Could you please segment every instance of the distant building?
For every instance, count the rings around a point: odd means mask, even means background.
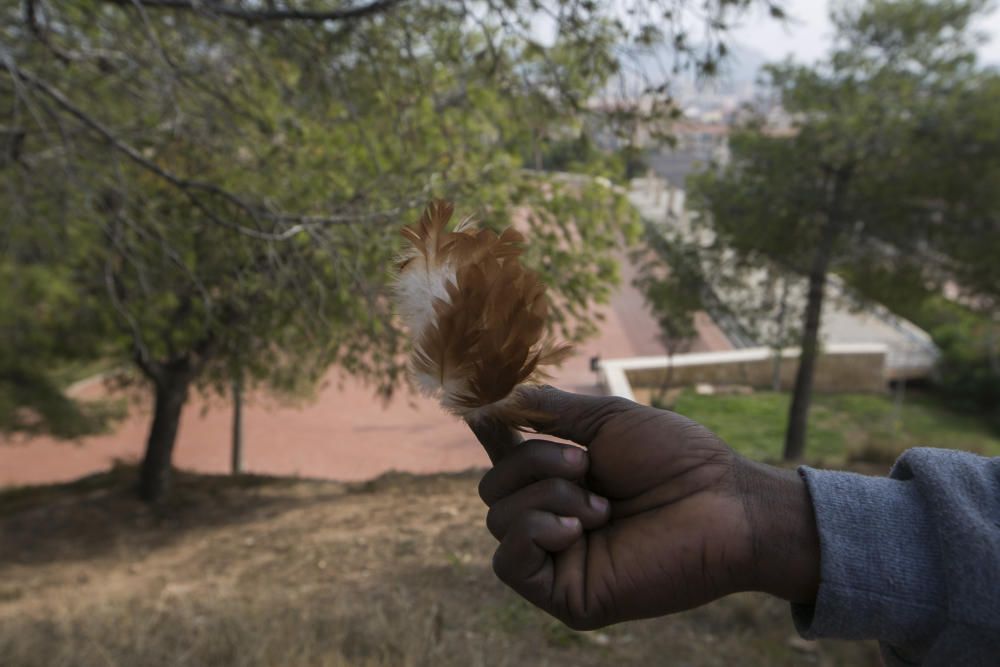
[[[727,164],[730,157],[728,138],[730,129],[725,123],[708,123],[689,121],[679,121],[672,126],[672,132],[677,142],[673,147],[667,146],[651,149],[647,156],[647,160],[653,173],[669,182],[674,187],[683,188],[688,174],[704,168],[710,164]]]

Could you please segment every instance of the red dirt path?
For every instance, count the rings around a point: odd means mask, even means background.
[[[349,379],[339,388],[333,373],[330,382],[308,406],[292,408],[276,406],[266,400],[249,400],[244,409],[244,462],[248,472],[348,480],[368,479],[392,469],[420,473],[460,470],[489,465],[484,452],[462,423],[443,412],[433,400],[403,395],[384,406],[367,388]],[[140,456],[149,421],[149,406],[135,407],[114,433],[67,444],[43,437],[24,442],[0,439],[0,485],[33,484],[72,479],[107,468],[114,459],[135,460]],[[589,358],[599,355],[604,359],[663,354],[656,340],[657,326],[644,307],[641,294],[630,285],[634,270],[626,262],[622,267],[622,284],[611,300],[597,336],[578,347],[577,354],[561,367],[552,383],[570,391],[597,392],[596,378],[589,369]],[[228,471],[231,409],[217,399],[208,403],[196,395],[185,408],[174,458],[177,466],[203,472]],[[699,338],[692,351],[728,349],[729,343],[707,316],[698,316]],[[99,396],[104,387],[98,381],[81,391],[82,396]]]

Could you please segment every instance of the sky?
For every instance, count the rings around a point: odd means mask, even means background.
[[[746,17],[732,33],[733,40],[760,53],[768,61],[780,60],[791,52],[798,61],[808,63],[824,55],[830,42],[832,26],[828,18],[829,0],[783,0],[790,19],[786,26],[768,16],[766,11],[758,11]],[[992,39],[979,50],[982,62],[1000,66],[1000,10],[995,10],[977,23],[976,28]]]

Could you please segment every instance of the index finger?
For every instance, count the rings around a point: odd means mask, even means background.
[[[563,391],[551,386],[520,387],[518,395],[519,403],[527,413],[535,415],[531,425],[537,432],[569,440],[581,445],[588,447],[608,420],[624,412],[643,407],[621,397],[579,394]]]

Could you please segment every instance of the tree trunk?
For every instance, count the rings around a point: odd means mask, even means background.
[[[906,387],[906,378],[900,378],[896,384],[895,390],[893,414],[892,418],[891,431],[894,435],[898,435],[902,428],[903,422],[903,409]]]
[[[231,464],[231,472],[235,475],[242,473],[243,467],[243,449],[242,426],[242,386],[240,380],[236,379],[232,384],[233,408],[232,441]]]
[[[991,371],[994,375],[1000,376],[1000,313],[995,313],[993,319],[992,325],[989,329],[988,340],[988,358]]]
[[[787,303],[789,287],[789,281],[787,277],[783,279],[778,315],[776,316],[777,331],[774,340],[774,355],[772,371],[772,389],[775,393],[781,390],[781,382],[782,352],[784,347],[785,331],[785,324],[787,308]]]
[[[160,379],[154,383],[155,395],[153,420],[148,437],[146,451],[141,467],[139,493],[141,498],[148,502],[160,501],[168,489],[171,478],[172,453],[177,436],[182,409],[187,399],[190,380],[189,374],[184,370],[164,369]]]
[[[843,224],[843,199],[851,172],[840,169],[835,175],[830,202],[818,245],[815,250],[809,274],[809,286],[801,339],[799,363],[789,413],[783,455],[784,460],[797,460],[802,458],[806,444],[808,413],[810,407],[816,361],[819,350],[819,337],[826,280],[834,249]]]
[[[664,377],[661,381],[655,396],[651,402],[656,407],[661,408],[672,409],[672,406],[665,405],[665,400],[668,392],[671,387],[674,367],[673,362],[674,354],[673,350],[668,349],[668,363]]]
[[[820,325],[828,262],[816,262],[817,270],[810,273],[808,298],[803,327],[803,335],[800,346],[800,356],[789,414],[783,456],[785,460],[799,460],[804,452],[806,440],[808,413],[810,406],[816,359],[818,355]],[[817,256],[830,254],[819,250]]]

